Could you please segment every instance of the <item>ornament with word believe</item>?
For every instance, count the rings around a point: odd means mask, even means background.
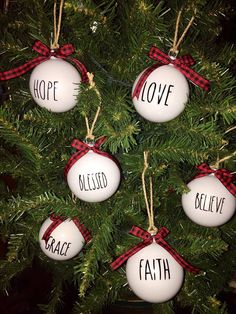
[[[73,108],[76,104],[76,98],[79,93],[79,86],[81,82],[88,82],[87,71],[83,64],[76,59],[69,57],[75,50],[71,44],[67,44],[57,49],[52,50],[41,42],[36,40],[32,48],[41,55],[14,69],[0,73],[0,81],[7,80],[18,77],[34,68],[30,77],[29,85],[31,94],[33,98],[38,105],[47,109],[53,112],[65,112]],[[75,67],[68,62],[61,59],[65,59],[73,63]]]
[[[55,260],[67,260],[72,258],[78,254],[82,249],[85,243],[91,240],[91,236],[87,229],[83,226],[85,225],[79,223],[78,219],[68,219],[64,220],[62,217],[51,215],[43,224],[40,230],[39,235],[40,246],[43,252],[49,257]]]
[[[121,177],[119,165],[115,158],[111,155],[98,149],[107,138],[102,137],[92,144],[88,144],[75,139],[72,143],[71,146],[79,150],[71,156],[65,169],[65,176],[67,179],[68,184],[72,192],[80,199],[87,202],[100,202],[105,200],[112,196],[116,191],[119,185]]]
[[[170,232],[167,228],[163,227],[154,235],[153,235],[137,226],[133,226],[129,233],[144,240],[116,259],[111,265],[112,270],[119,268],[127,260],[126,269],[126,275],[129,286],[138,297],[148,302],[155,303],[163,303],[173,298],[179,291],[182,285],[184,277],[184,272],[183,268],[193,273],[198,273],[200,270],[187,263],[163,238]]]
[[[201,172],[187,185],[190,190],[189,192],[182,195],[182,206],[187,216],[194,222],[200,225],[208,227],[215,227],[220,226],[229,221],[234,214],[236,206],[236,187],[232,184],[233,176],[230,172],[224,169],[213,170],[208,165],[204,163],[196,167]]]
[[[196,63],[191,56],[187,55],[177,58],[170,57],[155,47],[151,47],[149,53],[149,57],[159,62],[159,64],[156,64],[144,70],[135,80],[132,92],[133,103],[138,113],[146,119],[152,122],[166,122],[175,118],[184,110],[186,102],[188,101],[189,91],[188,83],[186,77],[194,83],[207,91],[209,88],[209,82],[193,71],[190,67]]]

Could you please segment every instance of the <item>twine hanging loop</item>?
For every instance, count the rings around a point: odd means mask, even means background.
[[[58,49],[59,47],[58,41],[59,41],[61,27],[62,15],[63,8],[64,4],[64,0],[60,0],[59,15],[57,20],[57,0],[54,0],[54,6],[53,10],[54,20],[54,40],[51,46],[51,49]]]
[[[145,175],[148,168],[149,167],[148,162],[148,156],[149,152],[148,151],[144,151],[144,166],[143,171],[141,176],[142,178],[142,185],[144,196],[146,206],[148,217],[149,224],[148,231],[151,235],[155,235],[158,231],[158,228],[155,226],[154,221],[153,199],[153,192],[152,177],[149,178],[150,199],[149,201],[148,199],[147,190],[146,188]]]
[[[218,154],[216,162],[213,164],[211,164],[211,168],[213,169],[217,169],[219,168],[221,163],[223,163],[228,160],[236,156],[236,151],[232,152],[231,154],[224,157],[220,159],[219,158],[219,154]]]
[[[193,22],[195,18],[196,12],[196,8],[195,11],[195,15],[192,16],[189,22],[183,32],[179,39],[178,40],[178,36],[180,21],[182,13],[183,10],[181,9],[178,14],[176,22],[175,31],[172,48],[170,49],[169,54],[171,57],[176,58],[178,54],[179,50],[179,47],[187,33],[189,29],[193,23]]]
[[[100,113],[101,107],[101,95],[98,89],[97,88],[95,83],[93,79],[94,78],[94,74],[89,72],[87,72],[87,74],[89,81],[89,89],[94,89],[95,91],[98,96],[99,100],[100,100],[99,105],[97,110],[93,121],[91,126],[90,128],[88,118],[89,117],[85,116],[85,120],[87,132],[86,139],[92,140],[93,141],[95,137],[93,134],[93,131],[97,120]]]
[[[88,118],[89,117],[85,116],[85,121],[87,130],[87,134],[85,138],[89,140],[92,140],[93,141],[95,137],[93,134],[93,131],[97,120],[100,112],[101,108],[99,105],[97,110],[93,121],[91,126],[90,128]]]

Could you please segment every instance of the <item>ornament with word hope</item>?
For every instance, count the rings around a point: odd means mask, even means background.
[[[119,165],[115,158],[111,155],[98,149],[106,139],[105,137],[100,137],[95,143],[89,144],[76,139],[72,142],[71,146],[76,148],[79,151],[71,156],[65,168],[65,176],[67,179],[68,184],[72,192],[80,199],[87,202],[100,202],[106,200],[114,194],[118,188],[121,177]]]
[[[126,269],[126,275],[129,286],[138,297],[148,302],[155,303],[162,303],[172,299],[177,294],[181,287],[184,279],[184,268],[188,271],[197,274],[200,270],[187,263],[163,238],[170,232],[167,228],[163,227],[155,234],[153,235],[137,226],[133,226],[129,233],[144,240],[116,259],[111,265],[112,270],[119,268],[127,260]]]
[[[89,242],[91,240],[91,236],[89,232],[84,225],[79,222],[78,219],[68,219],[64,220],[62,217],[51,215],[43,224],[40,230],[39,234],[39,238],[40,246],[42,250],[46,255],[52,259],[61,261],[70,259],[77,255],[82,249],[85,243]]]
[[[219,169],[215,170],[210,168],[207,164],[204,163],[196,167],[200,171],[191,182],[187,185],[190,191],[182,195],[182,206],[187,216],[194,222],[200,225],[208,227],[215,227],[220,226],[229,221],[234,214],[236,206],[236,187],[232,182],[234,177],[230,172],[225,169]]]
[[[195,84],[206,90],[209,90],[209,82],[194,71],[189,67],[196,63],[190,55],[186,55],[179,58],[174,58],[167,55],[155,47],[151,47],[149,54],[150,58],[159,62],[144,70],[137,78],[134,83],[132,91],[133,104],[138,113],[144,118],[152,122],[167,122],[177,117],[184,109],[189,97],[189,88],[187,78]]]
[[[0,73],[0,81],[18,77],[34,68],[31,74],[29,84],[31,94],[34,100],[40,107],[44,107],[50,111],[59,113],[61,112],[65,112],[71,109],[76,105],[79,92],[80,84],[82,82],[88,82],[87,71],[83,64],[76,59],[69,57],[75,50],[71,44],[67,44],[57,49],[51,50],[37,39],[31,48],[41,55],[14,69]],[[65,59],[73,63],[75,67],[71,64],[63,59]]]

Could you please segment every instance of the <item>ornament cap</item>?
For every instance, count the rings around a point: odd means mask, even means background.
[[[88,146],[93,147],[95,145],[95,141],[89,138],[85,138],[84,143],[86,143]]]
[[[158,232],[159,231],[157,227],[153,226],[151,226],[148,228],[148,232],[152,235],[150,236],[155,236]]]
[[[180,50],[174,50],[173,48],[169,50],[168,55],[172,60],[175,60],[177,58],[179,51]]]

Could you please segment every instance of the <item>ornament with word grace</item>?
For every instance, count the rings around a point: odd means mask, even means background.
[[[69,219],[65,219],[60,216],[51,215],[50,218],[46,219],[40,228],[39,237],[40,246],[45,255],[52,259],[61,261],[70,259],[77,255],[82,249],[85,243],[89,242],[91,240],[91,236],[89,232],[82,223],[81,224],[77,218]]]

